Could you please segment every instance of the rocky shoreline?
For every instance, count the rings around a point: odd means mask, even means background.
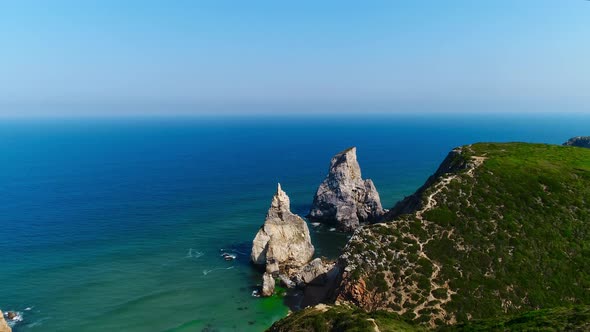
[[[585,149],[569,149],[554,145],[517,143],[480,143],[456,148],[450,152],[433,175],[413,194],[402,200],[375,222],[357,228],[333,268],[324,274],[324,292],[314,299],[309,299],[303,307],[324,303],[331,303],[333,310],[349,318],[360,312],[391,312],[387,319],[400,319],[413,325],[417,329],[459,325],[473,320],[499,317],[503,314],[516,314],[550,305],[557,299],[568,305],[589,303],[583,285],[576,281],[588,278],[584,268],[587,258],[577,249],[578,243],[587,243],[587,233],[569,233],[568,229],[584,229],[588,207],[575,198],[588,195],[586,164],[590,157]],[[336,162],[352,151],[348,149],[337,155],[332,161],[330,174],[318,190],[314,203],[314,209],[334,175],[346,162]],[[528,282],[538,269],[534,259],[522,261],[521,257],[542,257],[543,270],[552,272],[532,283]],[[295,319],[285,319],[286,326],[297,326],[297,320],[309,328],[311,311],[305,311]],[[554,247],[572,247],[570,264],[562,264]],[[350,220],[333,218],[331,222],[346,230],[354,229]],[[332,206],[343,206],[351,212],[359,201],[341,200]],[[311,297],[312,283],[306,283],[306,297]],[[553,281],[569,279],[561,289]],[[321,319],[329,326],[333,314]],[[319,316],[328,309],[324,307],[315,309]],[[544,241],[545,234],[551,234],[552,242]],[[363,316],[361,323],[373,320]],[[332,186],[333,193],[338,192],[338,186]],[[514,225],[523,230],[515,232]],[[581,212],[572,216],[572,210]],[[573,294],[568,285],[576,289]]]
[[[260,294],[265,297],[273,295],[277,282],[289,289],[299,289],[304,290],[303,306],[319,303],[331,296],[331,292],[335,287],[336,280],[340,274],[340,270],[336,262],[320,258],[313,259],[314,249],[306,221],[290,211],[290,199],[278,184],[264,223],[256,234],[252,243],[251,260],[253,264],[264,269]],[[378,192],[371,180],[363,180],[356,155],[356,147],[351,147],[337,154],[332,158],[328,174],[316,192],[308,218],[316,225],[323,223],[345,231],[352,231],[364,223],[375,221],[382,217],[386,211],[382,208]]]

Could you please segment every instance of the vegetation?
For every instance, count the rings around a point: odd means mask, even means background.
[[[272,326],[268,331],[281,332],[292,331],[296,332],[361,331],[374,331],[378,330],[384,332],[390,331],[403,332],[423,332],[429,329],[405,320],[397,314],[381,311],[367,313],[355,307],[347,306],[334,306],[325,308],[309,308],[293,313]],[[482,320],[474,320],[467,323],[440,327],[432,330],[442,332],[493,331],[586,331],[590,330],[590,306],[584,306],[562,307],[550,309],[532,311],[517,315],[509,316],[502,316],[497,318]]]
[[[335,306],[323,309],[309,308],[294,313],[275,323],[268,331],[279,332],[305,332],[310,331],[319,332],[364,331],[374,331],[376,326],[381,331],[387,331],[412,332],[425,331],[424,328],[412,325],[395,314],[379,311],[368,313],[355,307],[343,306]]]
[[[443,327],[437,330],[442,332],[481,331],[586,331],[590,330],[590,306],[574,306],[576,307],[557,308],[533,311],[518,315],[485,320],[477,320],[456,326]]]
[[[477,144],[461,148],[458,152],[450,154],[443,164],[449,173],[439,171],[417,195],[420,203],[413,213],[397,216],[390,222],[364,227],[354,234],[341,259],[348,271],[340,297],[368,310],[386,309],[419,323],[435,326],[521,313],[529,310],[579,304],[590,304],[590,169],[590,149],[537,144],[507,143],[503,144]],[[354,288],[365,292],[348,292]]]

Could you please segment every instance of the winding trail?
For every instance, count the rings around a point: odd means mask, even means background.
[[[431,290],[427,298],[414,308],[413,313],[418,317],[421,310],[427,307],[428,303],[432,301],[439,301],[430,307],[439,311],[435,314],[431,314],[430,326],[436,326],[435,319],[444,319],[447,313],[443,306],[452,300],[452,295],[457,293],[450,288],[448,279],[442,286],[435,282],[441,272],[442,266],[428,257],[424,251],[424,245],[433,240],[436,234],[431,235],[426,241],[422,241],[413,234],[407,236],[417,242],[419,247],[418,252],[418,256],[428,260],[433,266],[433,271],[430,277],[430,286]],[[418,220],[425,226],[432,223],[424,218],[424,213],[436,207],[439,203],[435,198],[444,190],[445,190],[452,181],[459,178],[460,174],[447,175],[441,178],[434,186],[435,190],[426,198],[426,203],[423,208],[417,211],[415,215]],[[473,179],[475,169],[482,165],[487,158],[482,156],[472,156],[470,165],[465,174]],[[433,291],[441,288],[447,290],[446,298],[437,298],[433,295]],[[450,318],[449,324],[457,321],[454,316]],[[447,233],[447,237],[451,237],[453,230]]]

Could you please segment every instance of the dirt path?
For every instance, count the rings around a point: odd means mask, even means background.
[[[430,285],[431,291],[428,297],[424,301],[414,308],[413,312],[418,318],[419,311],[425,308],[431,300],[440,302],[430,307],[439,310],[437,314],[432,315],[430,322],[430,326],[436,326],[434,322],[437,318],[444,319],[447,314],[443,307],[447,303],[451,301],[452,295],[457,293],[450,289],[448,280],[442,285],[435,282],[440,273],[442,266],[428,257],[424,251],[424,245],[433,239],[435,235],[433,235],[425,241],[421,241],[418,237],[411,235],[410,238],[417,242],[419,247],[418,254],[421,257],[428,260],[433,266],[433,271],[430,277]],[[441,178],[434,186],[434,191],[427,197],[426,202],[422,209],[416,212],[416,218],[420,220],[424,226],[432,223],[424,218],[424,213],[436,207],[439,203],[435,198],[444,190],[446,189],[451,182],[460,176],[455,174]],[[474,177],[474,170],[483,164],[487,157],[476,156],[471,157],[472,162],[466,173],[469,177]],[[441,288],[446,290],[446,298],[436,298],[433,294],[433,290]],[[447,236],[451,236],[453,229]],[[455,321],[453,316],[450,321]]]
[[[374,324],[374,331],[377,332],[381,332],[377,324],[373,318],[368,318],[370,319],[366,319]]]

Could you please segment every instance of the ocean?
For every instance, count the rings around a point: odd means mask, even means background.
[[[260,281],[261,274],[249,264],[250,242],[263,222],[278,181],[291,199],[293,213],[305,216],[334,154],[350,146],[356,146],[363,177],[373,179],[386,208],[416,190],[438,166],[449,151],[456,146],[483,141],[518,141],[560,144],[573,136],[590,134],[590,115],[499,114],[495,115],[421,114],[402,115],[290,116],[154,117],[1,119],[0,125],[0,309],[18,311],[23,319],[14,325],[14,332],[45,331],[262,331],[289,312],[280,296],[262,299],[251,296]],[[348,235],[311,227],[316,255],[336,258]],[[220,255],[224,252],[234,253],[238,259],[227,262]]]

